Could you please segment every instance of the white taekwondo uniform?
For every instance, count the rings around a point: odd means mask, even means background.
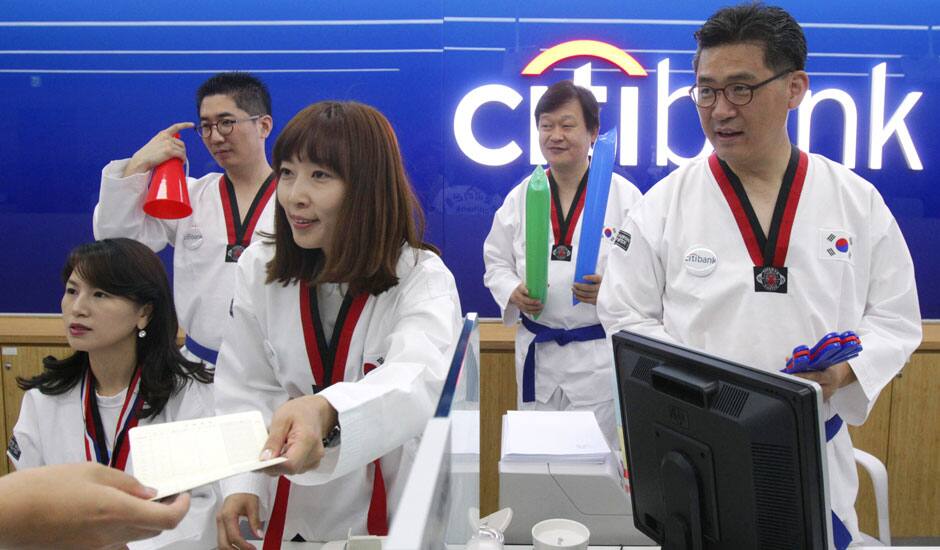
[[[563,394],[562,408],[593,410],[605,436],[614,448],[618,448],[613,396],[613,359],[610,338],[585,341],[573,341],[562,346],[554,341],[539,342],[535,347],[535,403],[525,404],[523,394],[524,365],[529,346],[535,336],[523,326],[518,326],[515,340],[516,366],[519,407],[543,408],[550,403],[558,404],[558,390]],[[501,309],[503,322],[508,326],[515,325],[520,318],[520,309],[509,301],[511,294],[525,280],[526,266],[525,242],[526,238],[525,196],[529,177],[509,192],[503,204],[496,212],[491,229],[484,243],[485,283]],[[572,286],[575,273],[581,229],[581,211],[586,190],[587,172],[571,205],[567,228],[557,198],[557,188],[549,171],[552,193],[552,222],[553,245],[566,244],[567,250],[549,261],[548,276],[548,294],[544,308],[535,323],[552,328],[573,329],[599,324],[596,307],[586,303],[572,304]],[[613,236],[625,220],[629,209],[642,195],[632,183],[615,173],[612,177],[599,252],[596,273],[603,273]]]
[[[121,177],[129,159],[110,162],[103,170],[99,199],[94,214],[94,234],[96,239],[120,237],[132,238],[159,252],[168,244],[174,247],[174,299],[179,321],[187,335],[186,350],[190,359],[199,358],[211,364],[213,355],[218,351],[234,291],[234,281],[237,258],[250,243],[261,238],[258,232],[273,233],[276,180],[272,175],[259,190],[245,219],[241,221],[232,186],[222,174],[210,173],[198,179],[187,180],[193,214],[178,220],[164,220],[147,216],[142,208],[150,181],[150,172]],[[202,352],[205,347],[210,353]]]
[[[634,208],[619,236],[621,245],[611,252],[598,302],[599,317],[609,333],[626,329],[709,352],[757,368],[778,372],[796,345],[813,346],[826,332],[856,331],[864,350],[849,362],[858,380],[838,390],[821,411],[827,420],[837,414],[851,425],[863,424],[881,389],[898,373],[920,342],[922,329],[912,261],[900,229],[875,187],[843,166],[818,155],[801,153],[794,146],[768,237],[764,236],[737,177],[715,156],[686,164],[654,186]],[[843,427],[827,445],[831,505],[854,539],[859,539],[854,506],[858,482],[849,432]]]
[[[45,395],[35,388],[25,393],[20,412],[7,453],[17,470],[48,465],[87,462],[85,442],[85,424],[83,412],[82,381],[61,395]],[[191,490],[192,499],[189,511],[178,526],[150,539],[128,543],[132,550],[167,548],[178,550],[200,550],[214,546],[216,541],[215,515],[222,502],[217,483]],[[182,390],[171,396],[162,411],[155,417],[139,420],[140,426],[214,416],[212,386],[189,380]],[[117,423],[126,395],[126,390],[114,396],[97,397],[98,407],[110,454],[113,450]],[[133,464],[129,454],[124,471],[133,476]]]
[[[217,412],[222,414],[259,409],[268,424],[275,410],[291,398],[319,393],[336,409],[342,433],[340,445],[328,449],[317,470],[290,477],[291,485],[257,472],[222,481],[222,494],[249,493],[259,496],[262,520],[287,506],[282,539],[289,540],[298,534],[308,541],[345,540],[349,528],[355,534],[365,534],[373,489],[380,480],[388,492],[387,507],[392,514],[407,477],[419,436],[438,401],[450,359],[461,325],[460,305],[453,276],[435,253],[403,246],[397,265],[398,284],[378,295],[343,296],[344,285],[322,284],[315,288],[297,284],[265,283],[267,263],[273,258],[274,245],[260,241],[247,249],[239,262],[232,318],[223,341],[215,382]],[[275,486],[289,493],[289,506],[280,497],[275,504]],[[376,481],[374,461],[380,458],[382,476]],[[265,530],[270,534],[272,519]]]

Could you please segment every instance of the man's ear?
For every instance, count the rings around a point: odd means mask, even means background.
[[[791,110],[796,109],[801,103],[805,95],[809,88],[809,78],[807,72],[802,70],[796,70],[789,77],[789,93],[788,108]]]
[[[273,119],[271,115],[262,115],[259,119],[259,124],[262,138],[265,139],[270,136],[273,130]]]

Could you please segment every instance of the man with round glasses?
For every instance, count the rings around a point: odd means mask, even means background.
[[[219,73],[202,84],[196,94],[199,123],[178,122],[159,132],[130,158],[111,162],[103,169],[99,199],[94,216],[95,239],[126,237],[136,239],[158,252],[168,244],[174,247],[174,292],[178,318],[186,333],[185,353],[214,366],[233,292],[236,262],[242,251],[263,232],[273,232],[275,178],[266,156],[265,141],[272,131],[271,100],[265,84],[249,73]],[[190,128],[194,129],[224,173],[210,173],[198,179],[189,178],[189,193],[193,214],[177,221],[158,219],[145,215],[142,208],[153,168],[172,158],[186,159],[185,145],[177,134]]]
[[[912,260],[897,224],[875,187],[837,162],[801,151],[791,144],[787,129],[788,111],[798,108],[808,88],[806,40],[798,23],[784,10],[759,4],[745,4],[718,10],[695,34],[699,45],[693,61],[696,81],[690,92],[704,132],[715,151],[710,157],[689,162],[659,182],[634,206],[611,254],[598,299],[598,316],[608,332],[625,329],[692,347],[760,369],[779,372],[796,345],[812,345],[828,332],[856,331],[865,349],[857,357],[817,372],[802,374],[823,386],[823,420],[837,419],[827,449],[831,501],[837,548],[859,537],[854,505],[858,484],[851,440],[841,420],[856,425],[864,422],[880,391],[895,376],[921,341],[921,327]]]

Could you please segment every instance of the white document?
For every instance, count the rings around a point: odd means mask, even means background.
[[[603,463],[610,451],[592,411],[510,411],[503,417],[501,460],[511,462],[566,462]]]
[[[480,455],[480,426],[479,422],[480,414],[480,410],[452,410],[450,414],[451,424],[451,453],[455,455]]]
[[[262,462],[258,459],[268,435],[261,413],[257,411],[247,412],[131,428],[129,433],[134,476],[143,484],[157,490],[155,500],[238,474],[264,468],[286,461],[283,456]]]

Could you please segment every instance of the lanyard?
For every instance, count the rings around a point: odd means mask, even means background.
[[[81,388],[81,395],[83,406],[83,417],[85,428],[84,440],[85,444],[86,460],[95,461],[101,464],[119,469],[123,471],[126,465],[129,446],[128,431],[137,425],[139,414],[143,404],[143,400],[139,395],[141,371],[137,368],[128,387],[127,393],[118,420],[114,440],[113,452],[109,453],[107,443],[94,388],[94,376],[89,367],[85,373]]]

